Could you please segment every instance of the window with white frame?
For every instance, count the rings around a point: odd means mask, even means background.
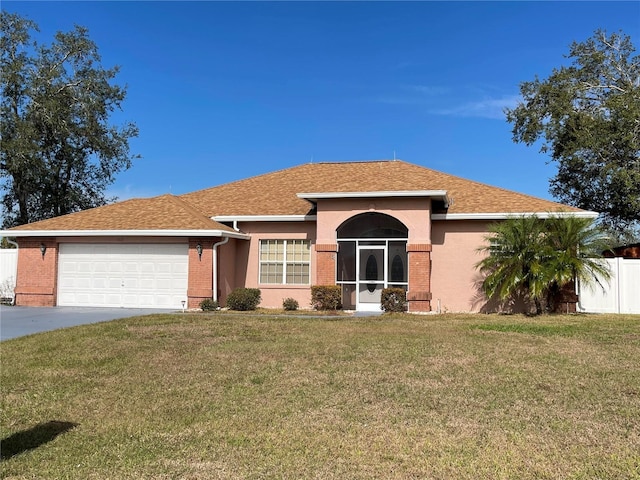
[[[306,240],[260,240],[260,269],[259,276],[261,284],[299,284],[308,285],[310,282],[310,241]]]

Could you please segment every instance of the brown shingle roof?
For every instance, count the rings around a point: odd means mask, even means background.
[[[175,196],[169,194],[146,199],[133,199],[41,221],[17,227],[11,230],[25,230],[29,231],[40,230],[189,230],[218,230],[233,231],[233,229],[212,220],[204,215],[186,202]]]
[[[297,193],[406,191],[423,190],[446,190],[452,202],[447,213],[525,213],[559,211],[582,211],[575,208],[523,194],[483,184],[398,160],[388,161],[346,162],[327,162],[306,164],[187,194],[181,197],[208,216],[261,215],[303,215],[309,213],[311,205],[305,200],[297,197]]]
[[[223,230],[233,232],[231,228],[209,219],[216,216],[267,215],[305,215],[311,211],[311,203],[298,197],[297,193],[324,193],[446,190],[451,203],[448,210],[450,214],[527,213],[557,211],[561,210],[578,212],[582,210],[546,200],[468,180],[402,161],[328,162],[306,164],[178,196],[166,195],[145,199],[134,199],[16,227],[11,231],[62,230]]]

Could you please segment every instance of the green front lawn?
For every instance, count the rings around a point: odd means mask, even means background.
[[[640,316],[547,316],[532,318],[517,316],[450,315],[311,318],[259,315],[186,314],[131,318],[1,342],[1,404],[2,476],[8,479],[408,479],[625,479],[640,478]]]

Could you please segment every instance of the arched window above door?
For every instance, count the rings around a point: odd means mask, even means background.
[[[337,230],[337,238],[407,238],[408,234],[408,229],[404,224],[392,216],[380,213],[372,212],[368,212],[356,215],[345,221]]]

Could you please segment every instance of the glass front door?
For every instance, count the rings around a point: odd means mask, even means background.
[[[357,311],[381,311],[381,294],[385,286],[387,275],[386,263],[387,250],[385,246],[358,246],[358,264],[357,268],[358,274],[357,290],[358,294],[357,299]]]

